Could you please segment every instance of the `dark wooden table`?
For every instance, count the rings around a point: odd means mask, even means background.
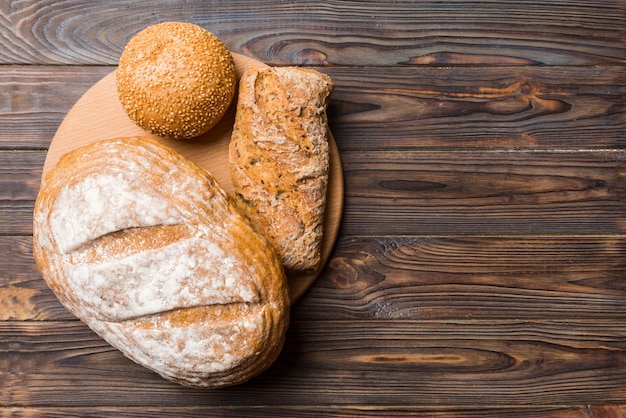
[[[0,0],[0,416],[253,416],[624,417],[626,409],[626,1],[340,1],[156,1]],[[242,386],[216,391],[191,390],[168,382],[126,359],[67,312],[44,284],[32,258],[32,212],[46,150],[60,122],[79,97],[115,66],[125,43],[143,27],[166,19],[198,23],[221,37],[230,49],[273,65],[307,65],[331,75],[336,85],[329,108],[330,123],[341,153],[345,178],[345,204],[342,228],[334,252],[321,276],[292,310],[292,322],[284,351],[270,370]]]

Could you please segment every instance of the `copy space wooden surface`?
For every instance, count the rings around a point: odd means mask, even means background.
[[[32,0],[0,4],[0,201],[0,401],[4,416],[160,416],[317,417],[321,416],[546,417],[626,417],[626,25],[625,1],[422,1],[208,2],[54,1]],[[48,148],[62,120],[82,95],[113,70],[123,46],[131,36],[149,24],[167,20],[190,20],[215,32],[234,52],[273,65],[306,65],[331,75],[336,85],[329,108],[331,126],[341,159],[345,183],[345,202],[340,233],[324,271],[292,309],[292,321],[283,354],[267,372],[244,385],[215,392],[186,389],[169,383],[124,358],[68,313],[44,284],[32,259],[32,209]]]
[[[196,138],[181,140],[159,137],[146,132],[128,118],[118,98],[115,77],[115,69],[86,91],[72,107],[59,126],[49,146],[43,168],[43,176],[55,166],[61,156],[72,150],[96,141],[118,137],[137,136],[147,136],[153,138],[178,151],[184,156],[208,171],[230,195],[234,194],[228,162],[228,150],[235,117],[236,100],[234,101],[224,116],[210,131]],[[321,253],[320,267],[311,272],[288,272],[288,279],[290,298],[292,303],[299,299],[315,280],[328,260],[339,230],[343,208],[344,183],[340,156],[331,131],[329,131],[329,176]],[[263,68],[266,64],[233,52],[238,78],[250,67]]]

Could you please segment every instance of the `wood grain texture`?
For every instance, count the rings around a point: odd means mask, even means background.
[[[626,147],[626,66],[597,66],[593,67],[445,67],[429,68],[394,67],[380,68],[340,67],[315,67],[331,76],[336,84],[328,111],[334,136],[341,150],[436,149],[609,149]],[[47,149],[62,119],[82,94],[114,68],[105,66],[79,67],[0,67],[0,124],[4,131],[0,138],[0,149],[29,148]]]
[[[331,68],[323,69],[336,81],[337,87],[331,98],[329,113],[334,133],[342,150],[365,149],[387,150],[392,149],[555,149],[624,148],[626,144],[626,66],[576,67],[512,67],[502,68],[488,67],[387,68],[383,69]]]
[[[62,318],[63,319],[73,319],[46,285],[36,267],[32,253],[32,237],[10,236],[0,236],[0,282],[0,321],[15,320],[41,320]]]
[[[20,406],[45,407],[53,400],[56,406],[80,407],[96,404],[102,406],[219,406],[223,408],[253,406],[283,406],[287,398],[291,405],[340,406],[362,405],[377,406],[394,405],[398,407],[444,405],[448,408],[477,406],[506,407],[523,404],[532,398],[534,407],[569,404],[608,404],[618,402],[626,396],[626,378],[619,367],[626,359],[626,343],[617,336],[626,333],[624,326],[613,321],[415,321],[387,321],[383,328],[370,321],[336,321],[331,328],[323,321],[294,322],[290,329],[285,349],[275,365],[262,375],[243,385],[218,391],[198,391],[170,383],[126,359],[79,322],[20,323],[0,322],[0,353],[8,353],[0,357],[0,404],[10,407]],[[80,382],[80,390],[75,390],[75,382]]]
[[[112,70],[110,67],[42,67],[18,66],[0,66],[0,124],[2,131],[0,138],[0,149],[38,148],[47,149],[59,125],[74,103],[98,80]]]
[[[344,237],[337,243],[337,249],[315,286],[292,310],[293,317],[300,320],[347,320],[380,319],[442,320],[458,318],[488,319],[493,318],[510,319],[521,318],[537,321],[550,318],[611,318],[618,323],[626,316],[626,289],[623,279],[626,262],[626,237],[578,236],[487,237],[483,236],[361,237]]]
[[[297,320],[448,320],[458,318],[472,318],[486,320],[490,318],[525,319],[531,321],[565,318],[611,319],[619,323],[626,315],[626,287],[622,281],[626,265],[626,237],[587,236],[529,237],[438,236],[406,237],[342,237],[329,262],[310,290],[292,307],[292,317]],[[0,280],[0,320],[76,320],[62,306],[41,278],[32,258],[32,237],[9,236],[0,238]]]
[[[411,235],[422,234],[620,234],[625,231],[624,216],[624,152],[619,150],[558,152],[522,151],[462,151],[456,152],[404,151],[397,150],[384,152],[342,152],[346,182],[346,196],[343,226],[343,233],[372,235],[389,234]]]
[[[626,150],[560,151],[412,151],[390,150],[386,151],[345,151],[341,153],[345,183],[345,201],[341,233],[349,235],[518,234],[621,234],[626,232],[624,217],[624,202],[626,198]],[[26,235],[32,233],[32,211],[38,188],[38,178],[45,155],[45,151],[0,151],[0,165],[10,177],[4,179],[4,191],[0,193],[0,228],[7,233]]]
[[[582,1],[507,1],[505,5],[498,1],[415,2],[411,1],[306,1],[279,3],[268,0],[251,3],[246,1],[212,2],[195,1],[175,3],[162,1],[139,3],[128,0],[101,2],[30,0],[21,2],[5,2],[0,11],[0,38],[6,46],[0,53],[0,63],[42,64],[115,64],[129,38],[147,25],[167,20],[182,20],[200,24],[220,36],[233,51],[273,64],[358,65],[522,65],[535,64],[566,65],[623,64],[626,60],[626,47],[623,42],[626,26],[626,5],[620,1],[603,2],[601,7]]]
[[[11,150],[9,151],[0,151],[0,198],[0,230],[3,234],[18,235],[30,230],[27,234],[32,233],[32,217],[35,199],[38,192],[45,154],[43,151],[33,151]]]
[[[588,406],[572,407],[555,406],[535,407],[515,407],[485,408],[459,407],[455,408],[414,406],[405,407],[329,406],[307,405],[303,406],[280,406],[266,407],[262,406],[242,407],[213,407],[209,406],[199,407],[108,407],[97,408],[89,407],[45,408],[25,408],[13,407],[2,410],[9,416],[20,416],[73,417],[86,418],[108,416],[143,417],[178,417],[182,418],[227,416],[237,418],[251,418],[271,416],[275,418],[285,417],[292,418],[309,418],[330,417],[347,418],[370,417],[380,418],[382,414],[385,418],[406,417],[463,418],[496,418],[505,417],[528,418],[621,418],[624,408],[619,405],[609,405],[598,408]]]
[[[604,418],[620,418],[626,416],[626,405],[601,405],[595,406],[589,406],[589,412],[591,417]]]

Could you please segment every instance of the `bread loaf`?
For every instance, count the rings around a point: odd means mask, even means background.
[[[229,163],[238,206],[252,222],[257,230],[268,238],[278,252],[284,266],[289,269],[303,271],[319,268],[329,167],[328,129],[326,111],[329,96],[333,87],[331,79],[326,75],[313,70],[290,67],[251,68],[241,77],[235,123],[229,149]]]
[[[170,380],[194,387],[218,387],[240,383],[263,371],[276,359],[283,344],[288,321],[289,300],[285,276],[277,256],[265,239],[254,232],[211,175],[174,151],[151,139],[133,137],[99,141],[66,154],[44,178],[34,211],[34,255],[44,279],[65,306],[103,338],[131,359]]]

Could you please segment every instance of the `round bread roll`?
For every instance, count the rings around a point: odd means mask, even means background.
[[[195,137],[208,131],[222,118],[232,102],[236,88],[236,72],[233,58],[229,50],[218,37],[200,26],[181,22],[165,22],[150,26],[136,34],[127,44],[122,53],[116,73],[116,82],[119,99],[129,118],[145,130],[159,136],[181,139]]]
[[[264,238],[256,234],[211,175],[171,149],[152,139],[131,137],[99,141],[67,153],[44,178],[34,211],[34,256],[44,279],[65,307],[103,338],[131,359],[168,379],[187,386],[212,388],[242,383],[266,369],[277,357],[283,345],[289,317],[289,298],[286,278],[278,257]]]

